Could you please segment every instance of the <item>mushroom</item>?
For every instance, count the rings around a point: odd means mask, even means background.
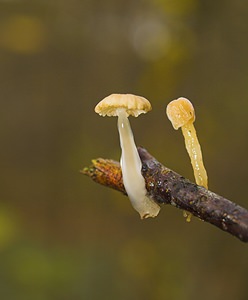
[[[194,173],[195,179],[197,184],[205,187],[206,189],[208,186],[208,180],[206,170],[203,163],[201,148],[197,137],[195,128],[193,124],[195,120],[195,115],[194,108],[192,104],[188,99],[182,97],[177,99],[170,102],[167,106],[166,111],[167,115],[173,126],[176,130],[181,127],[184,137],[185,141],[185,145],[190,158]]]
[[[144,178],[141,172],[142,164],[135,144],[133,135],[128,118],[129,114],[136,117],[151,110],[151,105],[149,101],[142,97],[129,94],[112,94],[98,103],[95,108],[95,112],[102,116],[118,116],[118,126],[120,141],[122,152],[120,161],[122,172],[124,186],[134,209],[140,214],[141,218],[155,217],[159,214],[160,207],[154,200],[148,197]]]

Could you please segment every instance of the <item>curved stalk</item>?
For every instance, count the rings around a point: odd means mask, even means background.
[[[121,165],[123,180],[124,185],[129,198],[133,207],[140,215],[142,219],[150,217],[154,217],[158,215],[160,208],[160,206],[147,196],[147,191],[145,186],[145,182],[144,178],[141,173],[142,164],[135,144],[133,135],[127,115],[125,109],[121,108],[117,110],[118,120],[118,125],[120,140],[121,147],[122,151],[121,158]]]

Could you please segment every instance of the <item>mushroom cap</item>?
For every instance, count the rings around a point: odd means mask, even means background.
[[[102,116],[117,116],[118,114],[118,109],[123,108],[126,112],[128,116],[131,115],[137,117],[142,113],[146,113],[152,109],[150,102],[146,99],[144,97],[138,96],[131,94],[112,94],[106,97],[97,104],[95,108],[95,112]]]
[[[192,104],[188,99],[181,97],[177,99],[172,101],[168,104],[166,109],[166,113],[173,126],[176,130],[181,127],[185,125],[189,122],[194,122],[195,120],[195,115],[194,108]]]

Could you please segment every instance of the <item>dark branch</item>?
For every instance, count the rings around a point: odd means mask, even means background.
[[[142,173],[145,179],[148,193],[158,204],[170,204],[184,210],[188,211],[202,220],[212,224],[225,231],[235,236],[244,242],[248,242],[248,211],[240,206],[206,189],[191,182],[187,179],[162,165],[143,148],[138,148],[139,154],[142,161]],[[95,181],[101,184],[112,188],[126,194],[122,179],[121,169],[119,163],[112,160],[104,159],[100,158],[92,161],[93,165],[89,168],[85,168],[82,173],[89,176]]]

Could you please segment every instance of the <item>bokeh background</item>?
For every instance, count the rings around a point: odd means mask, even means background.
[[[0,291],[2,300],[125,299],[179,299],[246,300],[248,293],[248,249],[246,244],[211,225],[194,218],[190,224],[186,223],[181,211],[169,206],[164,207],[156,219],[141,221],[125,196],[96,184],[78,171],[89,164],[92,158],[103,157],[119,160],[120,150],[115,118],[102,118],[94,113],[94,107],[99,100],[112,93],[133,93],[149,98],[154,111],[137,119],[130,118],[137,144],[146,147],[160,162],[193,181],[193,175],[181,133],[174,130],[164,114],[167,103],[180,96],[188,97],[193,103],[196,111],[196,126],[208,172],[210,189],[248,208],[247,194],[248,112],[248,2],[240,0],[211,1],[203,0],[53,0],[0,0],[0,94],[1,102],[0,151],[1,161],[0,236]]]

